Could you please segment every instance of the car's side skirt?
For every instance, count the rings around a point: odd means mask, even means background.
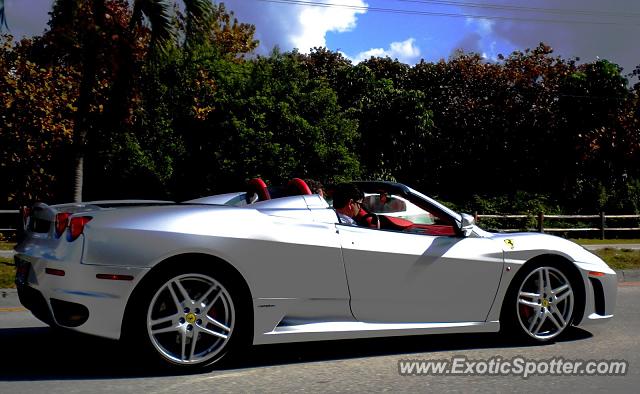
[[[488,322],[464,322],[442,323],[376,323],[354,322],[316,322],[293,325],[279,325],[273,331],[265,333],[254,338],[254,344],[266,344],[325,340],[348,339],[395,336],[459,333],[475,333],[498,332],[500,328],[498,320]]]

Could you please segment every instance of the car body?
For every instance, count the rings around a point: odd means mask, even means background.
[[[575,243],[553,236],[537,233],[498,234],[486,232],[473,224],[473,218],[453,211],[434,200],[402,184],[387,182],[360,182],[356,185],[370,197],[383,192],[400,201],[391,212],[374,215],[380,227],[343,225],[324,199],[310,192],[253,202],[248,192],[224,194],[180,203],[160,201],[112,201],[56,205],[36,204],[27,218],[25,239],[16,246],[17,285],[21,301],[43,322],[111,339],[133,339],[160,360],[176,367],[195,368],[211,365],[244,345],[401,335],[505,331],[535,341],[549,341],[564,333],[567,327],[610,319],[614,312],[617,287],[616,274],[600,259]]]

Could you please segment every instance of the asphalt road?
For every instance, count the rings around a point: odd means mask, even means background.
[[[640,382],[640,282],[622,284],[619,288],[617,314],[611,322],[584,330],[574,329],[569,339],[545,346],[513,345],[496,334],[450,335],[340,341],[255,347],[243,362],[225,369],[193,375],[174,375],[149,369],[137,355],[115,342],[49,329],[15,304],[15,294],[0,294],[0,393],[31,393],[142,392],[146,393],[272,392],[366,392],[370,391],[417,392],[427,391],[444,392],[637,392]],[[507,359],[518,356],[538,360],[560,357],[564,359],[621,359],[630,362],[627,376],[607,377],[577,376],[534,376],[527,379],[517,376],[399,376],[398,359],[448,359],[462,354],[469,359],[487,359],[498,356]]]

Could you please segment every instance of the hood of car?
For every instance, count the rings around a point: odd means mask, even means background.
[[[562,256],[574,262],[588,264],[598,266],[606,265],[600,258],[583,247],[571,241],[557,236],[541,233],[525,232],[527,233],[492,233],[490,237],[500,243],[505,253],[505,258],[518,260],[522,257],[532,256],[534,254],[554,254]]]

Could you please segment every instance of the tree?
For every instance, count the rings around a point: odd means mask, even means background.
[[[26,38],[15,44],[11,36],[4,36],[0,42],[0,117],[0,178],[3,182],[0,193],[0,201],[2,205],[19,206],[38,200],[50,200],[55,198],[59,192],[56,181],[63,177],[70,167],[65,165],[71,141],[75,108],[73,104],[76,98],[78,83],[78,72],[70,67],[58,65],[45,67],[34,62],[30,59],[33,41]]]
[[[255,26],[250,24],[243,23],[239,23],[235,17],[233,12],[227,10],[223,3],[217,5],[213,4],[213,11],[208,23],[204,24],[210,33],[207,37],[221,55],[231,59],[240,59],[244,58],[246,54],[250,53],[258,47],[259,43],[254,37],[255,31]]]
[[[345,57],[341,53],[328,50],[326,47],[313,47],[309,54],[300,54],[296,52],[293,54],[307,71],[311,78],[322,78],[326,80],[335,91],[340,84],[342,75],[353,66],[350,60]]]
[[[572,197],[589,203],[592,209],[619,210],[622,193],[634,179],[639,179],[638,164],[638,148],[639,138],[637,118],[634,113],[637,105],[633,92],[627,89],[628,81],[622,74],[619,66],[606,60],[599,60],[579,66],[566,80],[564,88],[565,97],[562,104],[568,118],[568,122],[576,138],[576,153],[578,158],[574,182],[571,186],[575,192]]]
[[[293,54],[274,53],[268,58],[261,57],[248,62],[237,62],[227,58],[218,58],[199,55],[200,63],[185,63],[176,73],[187,81],[198,72],[203,72],[215,82],[215,88],[208,90],[190,84],[188,89],[175,89],[176,93],[185,97],[171,96],[174,103],[186,103],[194,96],[198,96],[202,107],[209,109],[202,118],[195,118],[190,105],[183,105],[175,109],[175,120],[183,138],[185,154],[177,164],[176,189],[180,198],[191,198],[195,196],[243,188],[246,179],[259,176],[272,184],[280,184],[295,176],[316,178],[324,181],[356,178],[359,173],[357,159],[353,152],[353,145],[357,135],[357,124],[345,115],[337,103],[337,97],[326,81],[312,79]]]
[[[399,89],[404,89],[408,87],[409,72],[411,68],[410,66],[401,62],[396,59],[395,60],[388,57],[371,57],[368,59],[363,61],[362,64],[368,67],[374,74],[377,79],[388,79],[393,81],[395,87]]]
[[[5,5],[4,0],[0,0],[0,32],[3,26],[8,29],[8,27],[5,12]]]
[[[95,107],[106,115],[102,119],[107,120],[107,132],[117,132],[130,122],[133,79],[136,74],[136,54],[152,53],[165,50],[169,46],[175,44],[175,34],[170,2],[163,0],[134,0],[132,12],[116,12],[120,10],[127,10],[127,2],[123,0],[93,0],[89,1],[67,0],[59,0],[55,3],[50,24],[53,32],[71,30],[72,41],[78,45],[82,76],[79,91],[78,108],[73,135],[76,161],[74,196],[74,201],[80,201],[82,197],[87,138],[96,132]],[[207,18],[211,11],[210,1],[205,0],[184,0],[187,17],[194,26]],[[104,104],[97,102],[101,99],[94,94],[104,83],[105,68],[109,69],[110,87]],[[146,30],[143,25],[145,17],[151,29]]]

